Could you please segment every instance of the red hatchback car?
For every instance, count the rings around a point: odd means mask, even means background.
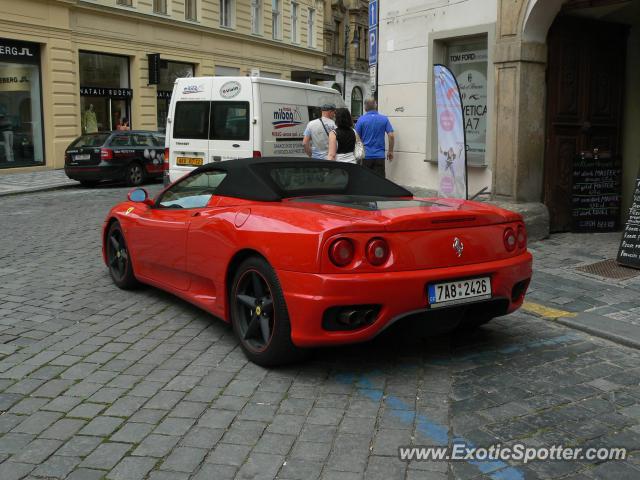
[[[532,258],[526,247],[526,231],[521,215],[486,204],[462,200],[415,198],[409,191],[359,165],[303,159],[265,158],[225,161],[202,166],[165,189],[152,201],[143,188],[131,191],[128,200],[112,208],[105,220],[103,235],[103,257],[117,286],[128,289],[141,282],[167,290],[231,323],[248,358],[261,365],[276,365],[298,358],[306,347],[352,343],[369,340],[397,320],[408,316],[428,316],[431,311],[452,308],[454,327],[459,321],[476,326],[495,318],[520,308],[532,274]]]

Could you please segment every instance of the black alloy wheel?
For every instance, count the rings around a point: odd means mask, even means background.
[[[127,167],[126,176],[126,181],[129,186],[136,186],[141,185],[144,179],[144,172],[142,167],[138,162],[133,162]]]
[[[268,281],[256,270],[246,270],[240,278],[235,293],[238,309],[239,320],[238,324],[241,336],[249,347],[257,352],[261,352],[268,348],[273,332],[274,319],[273,298]]]
[[[121,226],[118,222],[114,222],[109,229],[107,236],[107,242],[106,246],[109,271],[114,282],[119,288],[126,289],[131,289],[138,285],[134,275],[130,256]]]
[[[229,293],[229,307],[232,326],[246,356],[253,362],[262,366],[275,366],[301,359],[307,351],[296,347],[291,340],[291,328],[283,293],[275,271],[264,258],[256,256],[245,259],[235,272]]]

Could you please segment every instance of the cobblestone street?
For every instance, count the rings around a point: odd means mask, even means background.
[[[127,293],[114,286],[101,259],[100,227],[109,207],[125,198],[128,188],[104,187],[91,190],[76,188],[0,198],[0,480],[30,478],[136,480],[229,479],[446,479],[491,478],[497,480],[548,478],[640,479],[640,352],[522,311],[493,321],[475,333],[434,336],[422,325],[400,323],[370,343],[316,351],[308,362],[269,371],[247,362],[228,325],[177,298],[150,287]],[[603,259],[590,246],[615,237],[584,237],[585,246],[562,247],[572,239],[562,236],[532,245],[535,272],[531,301],[574,312],[593,312],[618,320],[637,321],[638,278],[617,284],[561,271],[562,266]],[[520,442],[530,446],[622,446],[632,451],[630,460],[599,463],[589,461],[510,463],[505,461],[405,462],[398,458],[398,447],[446,445],[456,440],[479,446]]]

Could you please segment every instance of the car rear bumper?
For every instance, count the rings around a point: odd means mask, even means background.
[[[427,284],[431,283],[476,277],[491,276],[492,300],[501,300],[499,311],[493,315],[510,313],[521,306],[532,272],[532,255],[527,252],[512,258],[492,262],[449,268],[381,273],[351,274],[315,274],[284,271],[277,272],[285,297],[290,319],[292,340],[297,346],[304,347],[354,343],[369,340],[400,318],[416,313],[430,310],[427,293]],[[331,307],[350,306],[357,305],[377,305],[380,309],[373,323],[355,330],[343,331],[330,331],[323,328],[323,319]],[[483,308],[481,303],[470,304],[479,308]],[[441,313],[444,308],[437,308]]]
[[[124,179],[125,169],[122,165],[93,165],[91,166],[65,166],[64,170],[66,175],[73,180],[84,181],[115,180]]]

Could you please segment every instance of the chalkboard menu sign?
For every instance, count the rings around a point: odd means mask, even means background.
[[[582,152],[576,156],[573,166],[573,174],[571,206],[571,218],[572,232],[603,232],[619,230],[621,202],[621,158],[613,157],[608,153],[600,153],[595,149],[594,152]]]
[[[636,268],[640,268],[640,175],[636,180],[636,184],[633,196],[632,205],[630,209],[629,216],[623,235],[618,253],[617,262],[622,265]]]

